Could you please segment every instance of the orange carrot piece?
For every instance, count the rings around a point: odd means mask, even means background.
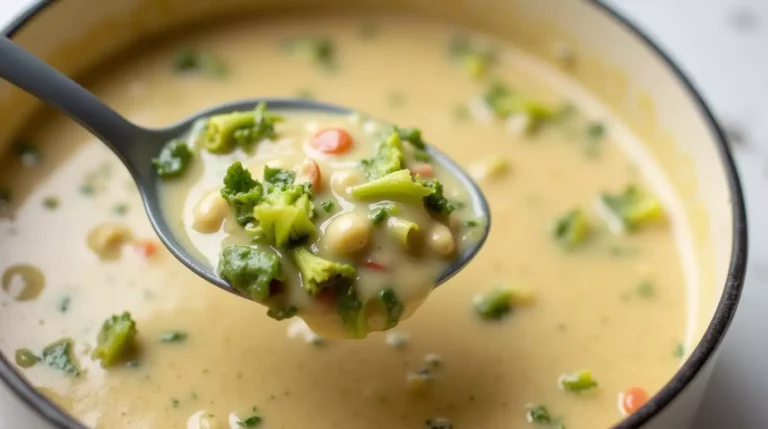
[[[352,136],[345,130],[341,128],[329,128],[318,131],[313,137],[310,142],[310,145],[314,148],[326,154],[341,154],[351,149],[354,142]]]

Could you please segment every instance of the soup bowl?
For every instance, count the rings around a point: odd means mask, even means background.
[[[688,315],[690,352],[670,380],[638,410],[618,423],[615,428],[681,428],[690,426],[716,360],[717,351],[736,310],[742,288],[746,266],[747,236],[745,209],[738,177],[722,131],[692,84],[666,54],[648,36],[618,14],[597,2],[502,0],[463,1],[347,0],[218,0],[113,0],[108,2],[93,0],[38,1],[1,32],[68,75],[79,76],[113,55],[158,36],[196,23],[239,14],[265,14],[283,10],[321,11],[328,8],[394,11],[425,16],[475,29],[505,39],[557,69],[567,68],[568,75],[607,106],[635,135],[639,136],[676,193],[686,218],[694,250],[683,262],[690,277]],[[0,408],[4,427],[82,429],[82,425],[29,384],[8,355],[0,356]],[[4,82],[0,82],[0,155],[9,156],[12,140],[40,107],[36,100]]]

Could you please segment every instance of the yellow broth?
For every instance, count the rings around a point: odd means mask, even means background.
[[[393,123],[420,127],[428,139],[476,174],[492,208],[493,227],[485,248],[464,271],[434,292],[416,314],[393,330],[358,341],[329,341],[322,344],[294,320],[276,323],[256,304],[218,290],[197,278],[161,248],[148,258],[143,240],[154,239],[131,180],[116,158],[77,125],[55,113],[43,116],[20,138],[39,147],[39,163],[29,163],[10,151],[4,159],[0,184],[12,192],[0,223],[1,270],[29,264],[41,272],[45,285],[35,285],[35,299],[16,300],[19,285],[0,291],[0,350],[9,357],[22,347],[36,354],[59,338],[71,338],[82,370],[76,378],[42,363],[20,370],[40,390],[89,427],[201,428],[209,413],[216,427],[237,427],[236,421],[260,413],[263,428],[424,428],[428,418],[435,426],[449,418],[454,428],[517,429],[532,427],[526,417],[526,404],[543,404],[570,429],[606,427],[621,419],[616,397],[626,388],[637,385],[651,394],[661,387],[677,368],[687,330],[685,280],[680,256],[691,244],[674,239],[684,224],[670,211],[666,219],[624,234],[611,233],[593,205],[597,196],[635,184],[651,194],[668,195],[669,189],[652,188],[644,175],[651,170],[629,158],[622,146],[636,143],[620,124],[577,86],[509,45],[474,35],[469,39],[493,45],[497,62],[477,79],[448,53],[456,33],[473,34],[438,23],[396,16],[312,16],[229,23],[151,44],[100,71],[87,85],[121,113],[147,126],[163,126],[211,105],[244,97],[307,94],[366,112]],[[514,133],[509,124],[473,107],[494,78],[551,107],[571,102],[578,110],[568,121],[548,122],[534,133]],[[104,369],[89,357],[104,318],[129,310],[139,326],[137,364]],[[528,292],[501,321],[487,321],[476,315],[473,298],[501,286]],[[336,66],[332,71],[283,49],[286,40],[307,35],[325,35],[335,46]],[[573,249],[565,249],[551,234],[554,220],[580,206],[592,227],[588,239]],[[173,71],[173,53],[188,46],[217,56],[228,69],[226,76]],[[558,388],[559,375],[590,369],[598,387],[578,394]],[[591,120],[605,124],[605,135],[595,143],[584,135]],[[115,258],[99,258],[92,249],[118,244]],[[185,333],[185,341],[163,342],[159,337],[168,332]],[[107,235],[105,225],[128,230]]]

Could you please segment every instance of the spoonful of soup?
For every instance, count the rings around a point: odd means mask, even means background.
[[[136,182],[151,224],[169,251],[191,270],[220,288],[268,306],[268,315],[279,320],[300,315],[314,331],[326,337],[362,338],[370,332],[390,329],[414,312],[432,290],[460,271],[482,247],[490,227],[490,214],[485,197],[466,172],[442,152],[426,144],[419,129],[395,126],[335,105],[299,99],[250,99],[213,107],[166,128],[148,129],[131,123],[67,77],[5,38],[0,38],[0,76],[68,114],[107,145],[121,159]]]

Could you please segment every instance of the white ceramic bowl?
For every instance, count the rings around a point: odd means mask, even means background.
[[[671,380],[639,411],[617,424],[616,428],[680,429],[690,426],[708,380],[719,346],[736,311],[744,279],[747,247],[745,210],[739,182],[723,133],[695,89],[673,62],[645,35],[625,19],[596,2],[565,0],[202,0],[67,0],[63,1],[43,0],[31,7],[2,33],[70,75],[77,75],[116,52],[161,33],[192,22],[210,20],[222,15],[285,8],[315,9],[333,7],[397,10],[437,17],[512,40],[518,46],[557,66],[557,57],[567,51],[574,54],[573,77],[621,117],[631,130],[642,138],[677,192],[688,216],[696,251],[690,262],[699,289],[688,292],[695,297],[689,319],[699,343]],[[0,356],[0,376],[6,383],[0,387],[0,428],[83,428],[78,423],[30,386],[6,357]],[[35,99],[0,81],[0,155],[7,149],[11,137],[39,107]]]

